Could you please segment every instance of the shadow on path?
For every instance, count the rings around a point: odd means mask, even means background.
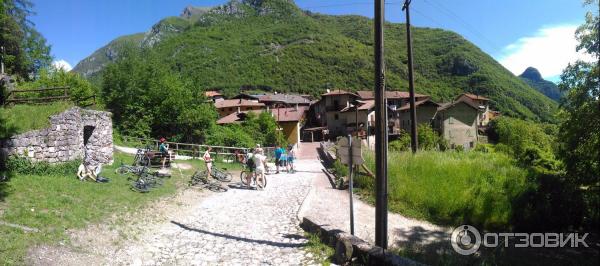
[[[237,241],[241,241],[251,243],[261,244],[273,246],[283,248],[294,248],[303,247],[307,245],[305,244],[284,243],[265,240],[260,240],[252,239],[224,234],[220,233],[216,233],[200,229],[194,228],[189,227],[183,224],[173,221],[170,222],[186,230],[214,236],[220,237]]]

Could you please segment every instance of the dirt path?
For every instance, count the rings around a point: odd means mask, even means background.
[[[305,161],[306,166],[315,172],[312,176],[313,184],[308,197],[300,212],[300,217],[308,217],[320,224],[326,224],[347,232],[350,232],[349,211],[349,195],[347,190],[341,190],[333,189],[330,181],[326,175],[321,171],[322,167],[320,162],[316,160]],[[443,242],[449,244],[450,237],[452,229],[437,226],[428,222],[408,218],[398,214],[388,213],[388,245],[391,247],[422,245],[426,245]],[[365,240],[374,243],[375,221],[375,208],[361,201],[355,195],[354,200],[355,230],[356,235]]]

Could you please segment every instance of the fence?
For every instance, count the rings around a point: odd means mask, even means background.
[[[225,162],[234,162],[236,151],[243,153],[251,152],[253,148],[237,147],[217,146],[198,144],[172,142],[166,141],[170,151],[174,152],[178,155],[188,156],[194,158],[201,158],[208,147],[212,147],[211,156],[214,160],[221,159]],[[139,147],[149,146],[157,151],[160,144],[160,140],[123,136],[123,140],[127,144]],[[262,147],[265,155],[269,158],[273,157],[275,147]]]
[[[36,104],[37,103],[44,103],[58,101],[70,100],[70,87],[54,87],[52,88],[46,88],[22,90],[13,90],[8,92],[5,98],[5,105],[13,104],[26,103]],[[92,95],[78,100],[77,104],[83,107],[91,106],[96,104],[96,96]],[[33,93],[38,93],[42,95],[53,95],[51,96],[29,97],[22,97],[22,95],[32,94]],[[60,93],[52,93],[57,91]],[[91,100],[88,104],[87,102]],[[83,105],[82,103],[87,103]]]

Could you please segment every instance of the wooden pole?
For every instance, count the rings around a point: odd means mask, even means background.
[[[411,0],[406,0],[402,9],[406,12],[406,20],[407,42],[408,63],[409,85],[410,107],[411,133],[411,144],[412,152],[416,153],[418,149],[417,121],[416,111],[415,96],[414,84],[413,61],[412,41],[410,20],[410,16],[409,7]]]
[[[376,163],[376,194],[375,241],[375,245],[387,250],[387,182],[387,146],[388,142],[387,123],[387,103],[385,95],[385,76],[384,53],[384,34],[383,30],[384,22],[384,10],[385,0],[375,0],[374,29],[375,35],[374,45],[375,73],[375,101],[376,123],[375,145]]]

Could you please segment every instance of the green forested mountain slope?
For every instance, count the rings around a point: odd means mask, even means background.
[[[544,80],[541,75],[541,74],[537,69],[532,67],[528,67],[519,77],[529,85],[543,94],[552,99],[558,102],[562,96],[562,94],[560,90],[556,84],[550,81]]]
[[[225,5],[210,9],[186,9],[181,18],[168,18],[158,23],[148,33],[129,36],[137,49],[144,49],[145,55],[156,57],[168,67],[193,83],[200,90],[220,88],[231,94],[243,87],[270,90],[299,92],[317,95],[329,88],[346,88],[352,90],[373,88],[373,28],[371,19],[358,16],[334,16],[315,14],[300,10],[291,0],[235,0]],[[537,120],[550,121],[556,109],[556,103],[532,88],[516,77],[477,47],[456,33],[439,29],[415,28],[413,32],[417,92],[431,94],[436,101],[448,101],[460,93],[469,92],[484,95],[492,99],[492,106],[507,115]],[[390,89],[407,90],[407,80],[405,25],[388,23],[385,32],[387,84]],[[107,60],[99,58],[110,48],[104,47],[78,64],[74,71],[96,78]],[[118,50],[120,46],[108,44],[112,50]]]

